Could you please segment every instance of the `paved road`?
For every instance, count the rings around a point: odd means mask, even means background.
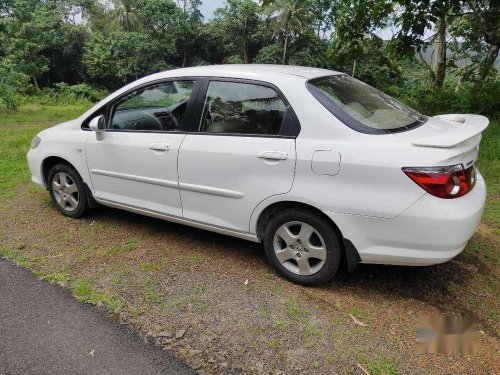
[[[96,311],[89,306],[78,303],[69,292],[55,285],[40,281],[28,271],[0,259],[0,375],[15,374],[121,374],[193,374],[193,371],[158,348],[144,343],[142,339],[127,329],[116,325],[103,313]],[[88,355],[94,349],[93,355]]]

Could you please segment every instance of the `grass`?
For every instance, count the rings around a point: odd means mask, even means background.
[[[294,319],[300,321],[304,321],[308,316],[310,312],[305,308],[302,307],[299,300],[296,298],[288,298],[286,301],[287,311],[289,316]]]
[[[0,198],[11,196],[13,189],[21,183],[29,182],[30,178],[29,170],[26,160],[26,153],[28,152],[32,138],[43,129],[56,123],[72,119],[77,117],[90,107],[90,103],[86,102],[73,105],[62,105],[44,106],[37,104],[29,104],[21,106],[19,110],[15,112],[0,112]],[[15,126],[21,124],[23,126]]]
[[[73,286],[72,289],[74,295],[79,301],[97,306],[105,306],[107,310],[111,313],[115,315],[120,313],[123,308],[124,304],[123,300],[119,297],[112,293],[104,291],[100,291],[94,288],[88,280],[83,279],[81,280],[77,280]]]
[[[370,374],[375,375],[397,375],[398,371],[394,363],[389,359],[383,356],[376,356],[375,358],[372,356],[359,356],[358,361],[362,366],[368,370]]]
[[[134,237],[128,241],[122,244],[118,245],[114,245],[106,252],[106,256],[109,257],[127,253],[136,249],[139,247],[139,243],[138,239]]]
[[[77,118],[93,105],[88,101],[82,100],[74,104],[54,105],[45,105],[37,103],[30,103],[20,106],[17,111],[6,111],[0,112],[0,127],[5,125],[10,126],[17,124],[27,124],[35,122],[37,123],[58,122]]]

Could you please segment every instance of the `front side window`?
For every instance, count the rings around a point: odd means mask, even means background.
[[[195,81],[175,81],[160,83],[133,91],[120,101],[113,108],[111,118],[108,127],[113,130],[142,131],[180,131],[189,99],[193,90]]]
[[[286,109],[286,105],[275,90],[269,87],[253,84],[233,82],[212,81],[209,85],[204,103],[203,111],[199,129],[200,132],[213,133],[245,134],[260,135],[277,135],[280,131]]]
[[[356,130],[367,133],[380,133],[407,130],[415,127],[425,122],[425,116],[384,93],[345,74],[339,74],[308,81],[308,90],[331,112],[347,125]]]

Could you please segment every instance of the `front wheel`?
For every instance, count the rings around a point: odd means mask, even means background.
[[[65,164],[57,164],[50,170],[48,180],[49,186],[49,190],[52,200],[60,212],[65,215],[74,218],[80,218],[86,215],[90,209],[89,207],[87,193],[83,181],[75,169]]]
[[[318,285],[330,281],[338,271],[341,255],[341,246],[337,235],[331,225],[326,220],[316,213],[299,209],[290,209],[279,213],[272,217],[267,224],[264,236],[264,245],[267,257],[275,269],[286,278],[296,283],[306,285]]]

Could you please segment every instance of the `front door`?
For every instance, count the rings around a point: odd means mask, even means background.
[[[296,117],[290,115],[290,109],[283,98],[274,88],[264,84],[223,80],[211,80],[200,93],[197,102],[197,114],[194,118],[196,128],[194,132],[188,133],[182,144],[179,154],[179,185],[185,218],[237,231],[248,232],[251,214],[257,205],[263,200],[271,196],[288,192],[292,188],[295,165],[295,136],[283,134],[284,127],[289,129],[292,118],[296,121]]]
[[[176,216],[182,216],[182,208],[179,194],[177,162],[179,148],[186,134],[183,125],[189,105],[195,82],[190,79],[157,83],[136,89],[126,94],[107,108],[107,129],[101,133],[94,132],[89,136],[86,149],[87,161],[95,197],[99,201],[124,205]]]

